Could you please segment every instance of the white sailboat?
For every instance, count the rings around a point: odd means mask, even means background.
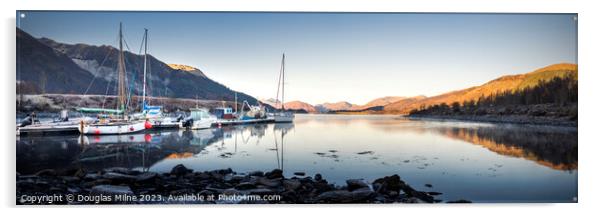
[[[284,52],[282,56],[281,67],[279,77],[278,87],[276,99],[277,99],[276,108],[277,109],[273,114],[274,121],[277,123],[288,122],[293,122],[294,118],[294,114],[291,112],[286,110],[284,106],[284,82],[285,60],[285,56]],[[280,107],[278,107],[278,104],[280,104]],[[278,101],[279,97],[281,97],[280,100],[279,99]],[[282,90],[281,92],[279,91]]]
[[[126,90],[125,86],[126,82],[125,59],[123,51],[123,43],[122,26],[120,22],[119,37],[119,44],[118,73],[118,107],[114,110],[110,109],[90,108],[80,108],[79,111],[84,112],[91,112],[108,113],[120,115],[120,118],[111,118],[111,116],[107,117],[100,116],[99,121],[91,124],[81,121],[78,130],[83,134],[93,134],[97,135],[112,134],[122,134],[139,132],[140,131],[151,128],[152,126],[148,119],[138,120],[131,119],[128,115],[127,111]]]
[[[147,59],[148,53],[148,29],[145,29],[143,40],[144,44],[144,48],[143,77],[142,106],[142,112],[135,115],[137,119],[147,119],[152,125],[152,127],[161,128],[179,128],[179,118],[172,118],[165,115],[162,110],[163,106],[151,106],[149,101],[146,100],[147,78],[147,67],[148,63]]]

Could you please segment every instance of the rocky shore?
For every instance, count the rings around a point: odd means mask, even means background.
[[[257,171],[246,173],[238,173],[230,169],[195,172],[180,164],[176,166],[168,173],[142,172],[125,168],[108,168],[101,171],[90,172],[82,169],[77,169],[58,172],[54,170],[44,170],[32,175],[21,175],[17,173],[16,186],[17,184],[16,203],[20,205],[25,204],[232,204],[236,203],[247,204],[307,204],[330,203],[438,203],[443,201],[435,198],[442,193],[418,191],[407,184],[397,175],[386,176],[369,183],[361,179],[348,179],[345,185],[335,185],[330,183],[318,173],[311,177],[302,172],[296,172],[294,177],[288,178],[284,176],[282,170],[277,169],[267,172]],[[447,203],[465,203],[470,201],[456,200]]]

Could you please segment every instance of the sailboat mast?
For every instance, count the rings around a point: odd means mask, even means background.
[[[119,77],[118,84],[118,109],[119,109],[124,111],[124,117],[125,115],[126,109],[125,104],[126,106],[126,95],[125,70],[125,66],[123,50],[123,42],[122,27],[122,23],[120,23],[119,34],[119,47],[120,53],[119,51],[118,68]]]
[[[281,101],[281,105],[283,112],[285,108],[284,107],[284,86],[285,80],[284,76],[285,66],[285,55],[283,52],[282,59],[282,71],[281,69],[282,77],[282,93],[281,97],[282,97]]]
[[[148,29],[145,28],[144,39],[144,56],[143,77],[143,88],[142,105],[142,109],[143,111],[146,105],[145,99],[146,95],[146,81],[147,63],[147,45]]]

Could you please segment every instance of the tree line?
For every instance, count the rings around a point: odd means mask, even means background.
[[[439,115],[468,114],[487,114],[487,108],[518,105],[527,105],[525,106],[544,104],[550,105],[556,107],[567,107],[572,106],[576,107],[578,100],[578,93],[577,76],[574,72],[562,77],[555,77],[547,81],[540,80],[536,85],[517,90],[510,90],[499,92],[486,96],[483,95],[476,100],[469,100],[461,102],[454,102],[450,104],[443,103],[427,106],[421,106],[420,108],[411,110],[409,115],[430,115],[434,114]]]

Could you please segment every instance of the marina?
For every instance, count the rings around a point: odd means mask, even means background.
[[[103,107],[98,108],[82,107],[74,108],[82,117],[75,120],[67,121],[38,122],[34,119],[35,113],[31,116],[32,122],[27,123],[27,118],[17,126],[17,136],[28,135],[76,134],[111,135],[118,134],[138,133],[144,130],[153,128],[160,129],[187,129],[196,130],[233,125],[250,124],[261,124],[279,122],[291,122],[294,117],[292,113],[284,111],[284,105],[280,102],[280,108],[273,113],[268,113],[265,106],[261,104],[251,106],[246,100],[241,103],[240,112],[235,94],[234,109],[225,106],[214,108],[210,114],[209,109],[196,107],[190,108],[188,117],[180,115],[176,117],[170,117],[162,111],[162,106],[151,106],[147,99],[147,65],[151,62],[147,61],[148,37],[148,29],[145,29],[143,37],[143,76],[142,91],[141,112],[129,113],[130,96],[127,92],[125,59],[123,44],[122,23],[119,27],[118,58],[116,69],[118,78],[118,101],[116,109],[111,109]],[[283,53],[279,78],[277,98],[281,95],[283,101],[284,99],[284,55]],[[68,119],[68,110],[62,110],[61,118]],[[90,114],[96,115],[96,119],[90,116]]]
[[[578,203],[578,67],[576,59],[576,14],[384,13],[273,12],[81,11],[17,11],[16,121],[16,204],[305,204],[450,203]],[[174,199],[138,200],[69,200],[34,203],[23,196],[105,197],[219,197],[205,200]]]

